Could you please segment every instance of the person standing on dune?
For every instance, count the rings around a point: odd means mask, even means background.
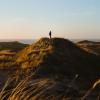
[[[51,40],[52,36],[51,29],[49,33],[50,38]]]

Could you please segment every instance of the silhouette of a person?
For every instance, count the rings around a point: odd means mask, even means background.
[[[51,30],[49,33],[50,39],[53,37],[51,37],[52,35]]]

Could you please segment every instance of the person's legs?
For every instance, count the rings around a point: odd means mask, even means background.
[[[50,40],[51,38],[51,34],[49,34]]]

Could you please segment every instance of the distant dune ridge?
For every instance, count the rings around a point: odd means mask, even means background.
[[[100,42],[96,42],[86,40],[82,41],[81,41],[76,44],[78,45],[85,50],[94,54],[99,55],[100,55]]]
[[[0,50],[13,50],[18,51],[22,49],[27,46],[29,45],[25,44],[24,44],[17,41],[13,41],[11,42],[0,42]]]

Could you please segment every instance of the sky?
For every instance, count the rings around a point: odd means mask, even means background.
[[[100,39],[100,0],[0,0],[0,39],[34,39],[48,36],[49,31],[51,30],[54,37],[61,37],[75,39],[87,38],[96,39]]]

